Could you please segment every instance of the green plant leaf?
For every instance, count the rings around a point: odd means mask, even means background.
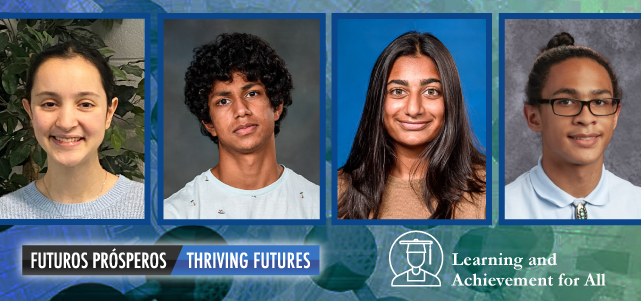
[[[104,158],[100,160],[101,165],[108,171],[113,174],[121,174],[121,170],[116,163],[114,159],[114,157],[104,157]]]
[[[50,45],[53,45],[54,43],[54,38],[45,31],[44,34],[43,32],[45,38],[45,42]]]
[[[16,117],[12,116],[6,119],[7,129],[7,133],[13,133],[13,132],[16,127],[18,123],[18,119]]]
[[[114,92],[114,96],[119,98],[119,104],[118,106],[120,109],[122,101],[126,101],[129,102],[135,94],[137,88],[123,85],[119,85],[115,87]],[[133,108],[128,108],[126,112],[128,112]],[[119,111],[117,110],[116,114]]]
[[[2,32],[1,34],[0,32],[0,52],[4,52],[4,49],[8,46],[9,42],[9,36],[6,32]]]
[[[28,183],[28,181],[23,175],[14,173],[15,174],[12,174],[9,180],[14,183],[18,185],[19,187],[23,187],[27,185]]]
[[[136,96],[137,95],[142,98],[140,99],[145,99],[145,79],[143,78],[138,84],[136,92]]]
[[[57,26],[67,26],[71,24],[74,20],[75,19],[58,19],[54,21]]]
[[[145,123],[145,119],[143,114],[136,114],[134,117],[135,124],[140,127],[144,127]]]
[[[134,75],[138,77],[142,77],[144,70],[138,66],[129,64],[125,64],[120,66],[120,69],[129,74],[130,74]]]
[[[72,19],[72,22],[68,25],[73,26],[88,26],[94,23],[97,19]]]
[[[4,179],[8,179],[10,174],[12,170],[9,160],[8,160],[4,158],[0,158],[0,178]]]
[[[13,137],[10,135],[2,135],[4,136],[0,137],[0,150],[4,149],[4,148],[7,144]]]
[[[102,19],[101,22],[103,26],[107,31],[107,32],[111,31],[113,27],[114,21],[113,19]]]
[[[75,28],[69,31],[72,38],[86,44],[98,49],[107,47],[101,37],[93,32],[88,30],[84,28]]]
[[[108,48],[102,48],[104,49],[100,49],[99,51],[104,57],[107,54],[114,53],[116,52]]]
[[[145,142],[144,127],[136,127],[135,130],[137,137],[142,144],[146,143]]]
[[[112,135],[110,141],[112,146],[116,152],[120,152],[119,151],[122,145],[122,140],[116,135]]]
[[[21,143],[16,148],[11,151],[10,158],[10,163],[12,167],[17,165],[21,163],[29,156],[31,147],[29,144],[25,143]]]
[[[29,32],[36,37],[37,41],[43,43],[41,42],[45,41],[45,40],[42,34],[39,32],[35,30],[30,26],[27,25],[26,27]]]
[[[36,164],[41,168],[43,168],[46,160],[47,156],[46,152],[44,151],[40,145],[36,145],[36,147],[33,154],[33,159]]]
[[[16,44],[11,43],[7,45],[10,49],[12,54],[11,56],[12,58],[16,57],[20,57],[29,58],[29,54],[25,49],[20,46]]]
[[[110,139],[112,146],[116,152],[119,152],[121,148],[126,141],[126,133],[123,129],[118,126],[114,125],[113,127],[112,134]]]
[[[114,66],[110,65],[111,68],[114,73],[115,76],[118,77],[123,78],[121,79],[127,80],[127,75],[123,71],[118,68]]]
[[[39,53],[42,50],[39,44],[34,40],[30,37],[25,34],[22,34],[21,32],[20,36],[26,43],[35,53]]]
[[[125,98],[118,97],[119,100],[118,105],[115,112],[117,116],[124,116],[133,109],[134,105]]]
[[[23,109],[21,101],[20,100],[20,104],[16,103],[19,101],[9,101],[7,108],[7,112],[12,113],[14,116],[23,112]]]
[[[109,127],[105,132],[105,136],[103,141],[109,141],[111,139],[112,133],[112,127]]]
[[[131,113],[135,114],[136,115],[140,115],[140,114],[144,115],[144,109],[140,107],[136,106],[135,105],[133,109],[132,107]]]
[[[21,62],[17,62],[19,63],[15,63],[8,66],[4,71],[6,73],[14,75],[17,75],[25,71],[29,68],[29,65]]]
[[[18,82],[16,77],[12,74],[5,72],[3,72],[2,79],[2,85],[5,91],[10,95],[14,94],[17,88]]]

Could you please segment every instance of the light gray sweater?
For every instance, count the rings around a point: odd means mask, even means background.
[[[0,219],[143,219],[145,206],[144,184],[132,181],[121,175],[115,185],[106,193],[95,200],[83,203],[71,204],[58,203],[47,198],[37,189],[34,182],[12,193],[0,197]]]

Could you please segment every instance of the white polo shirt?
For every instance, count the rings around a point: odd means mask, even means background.
[[[585,198],[575,198],[561,189],[552,182],[543,170],[540,157],[537,166],[520,176],[516,180],[505,187],[505,219],[575,219],[575,201],[584,202],[587,211],[588,219],[641,219],[641,187],[635,186],[629,182],[614,175],[603,167],[601,178],[596,188]]]

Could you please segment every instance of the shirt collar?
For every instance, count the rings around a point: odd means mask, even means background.
[[[590,204],[600,206],[607,204],[610,200],[608,191],[609,177],[603,165],[602,170],[602,174],[597,186],[589,195],[584,198],[576,198],[561,189],[552,182],[543,170],[541,161],[542,157],[539,157],[537,166],[532,169],[530,179],[533,187],[538,196],[554,204],[559,207],[564,207],[570,205],[576,200],[585,201]]]

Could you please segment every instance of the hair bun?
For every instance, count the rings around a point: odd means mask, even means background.
[[[548,42],[547,47],[545,50],[547,50],[561,46],[570,46],[574,45],[574,39],[569,33],[565,32],[562,32],[557,34]]]

